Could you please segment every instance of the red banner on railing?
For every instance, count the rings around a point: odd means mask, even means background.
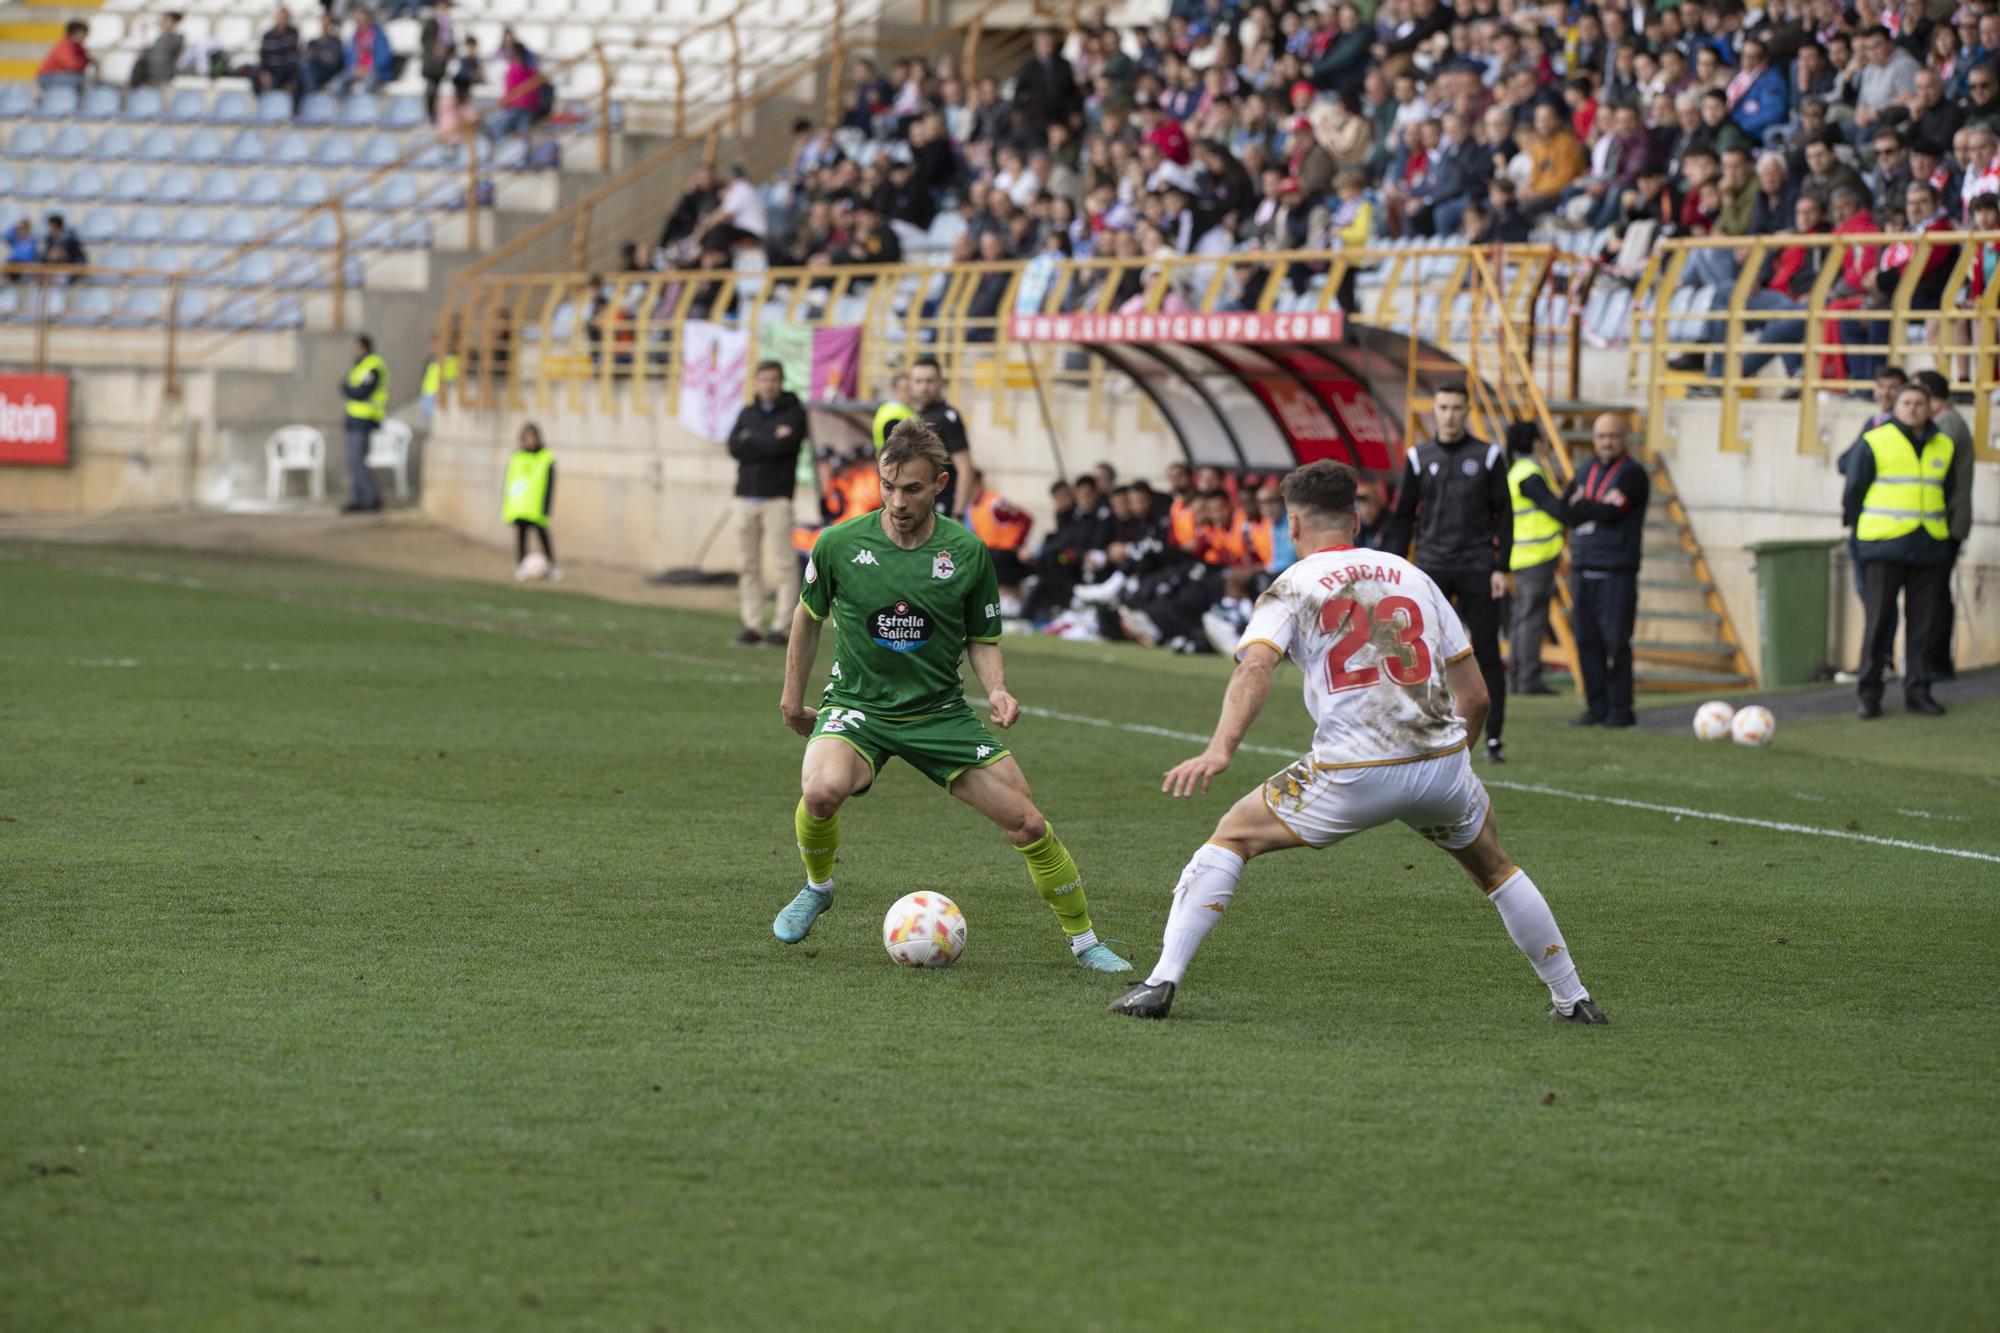
[[[1013,315],[1009,323],[1009,338],[1021,342],[1129,343],[1329,343],[1341,340],[1344,324],[1341,310],[1310,312],[1270,312],[1032,315]]]
[[[0,374],[0,464],[66,465],[69,460],[69,379],[68,375]]]

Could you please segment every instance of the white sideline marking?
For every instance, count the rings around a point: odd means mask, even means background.
[[[1565,790],[1541,784],[1489,779],[1482,779],[1486,787],[1586,802],[1791,833],[1850,841],[1902,850],[1919,851],[2000,865],[2000,855],[1837,829],[1721,813],[1680,806]],[[1064,722],[1161,737],[1206,745],[1208,736],[1149,725],[1120,722],[1023,705],[1023,714]],[[1246,744],[1238,748],[1242,751],[1293,759],[1299,752],[1272,747]]]

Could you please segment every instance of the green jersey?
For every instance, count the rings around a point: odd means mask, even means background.
[[[1002,630],[996,574],[989,549],[969,528],[939,514],[932,534],[921,546],[905,551],[884,534],[879,509],[825,529],[816,540],[805,573],[800,602],[816,620],[834,619],[834,658],[826,691],[827,703],[858,708],[891,721],[933,713],[963,701],[960,666],[968,642],[997,642]]]

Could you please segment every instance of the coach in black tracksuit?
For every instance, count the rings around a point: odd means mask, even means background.
[[[1455,385],[1439,388],[1433,397],[1437,436],[1409,451],[1397,506],[1383,548],[1400,555],[1408,550],[1413,528],[1416,542],[1414,564],[1435,581],[1457,609],[1469,636],[1491,700],[1486,745],[1489,762],[1504,762],[1502,735],[1505,713],[1506,679],[1499,650],[1500,618],[1511,554],[1513,517],[1504,449],[1467,434],[1468,401],[1464,388]]]
[[[1593,424],[1593,463],[1574,477],[1564,496],[1556,500],[1538,477],[1522,483],[1522,495],[1571,527],[1572,613],[1576,646],[1588,710],[1573,725],[1635,726],[1632,642],[1636,618],[1639,571],[1650,484],[1646,468],[1628,453],[1624,418],[1604,413]]]

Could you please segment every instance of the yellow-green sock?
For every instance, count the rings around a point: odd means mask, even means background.
[[[1080,874],[1070,854],[1050,826],[1041,839],[1018,850],[1026,859],[1032,880],[1038,892],[1050,906],[1067,934],[1073,937],[1091,933],[1092,927]]]
[[[808,812],[802,797],[795,811],[795,829],[797,844],[806,868],[809,884],[816,888],[831,889],[835,856],[839,843],[839,812],[824,818],[815,817]]]

